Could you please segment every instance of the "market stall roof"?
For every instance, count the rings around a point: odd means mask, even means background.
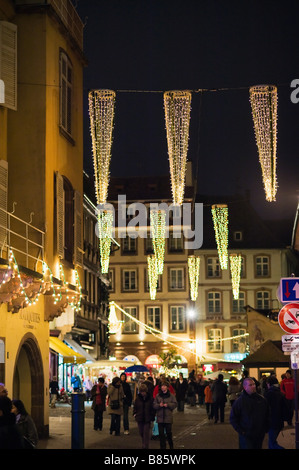
[[[285,355],[282,350],[281,341],[276,341],[268,340],[262,344],[259,349],[250,355],[245,359],[240,362],[246,367],[267,367],[265,366],[288,367],[289,365],[289,356]]]
[[[64,341],[66,343],[73,349],[78,353],[85,357],[87,362],[95,362],[95,360],[88,352],[84,350],[84,348],[80,346],[77,342],[70,338],[66,338],[65,336]]]
[[[55,337],[50,337],[49,340],[49,347],[54,351],[59,354],[63,357],[63,362],[66,363],[78,364],[82,364],[86,362],[86,358],[82,355],[76,352],[65,344],[65,343]]]
[[[126,360],[99,360],[101,361],[96,361],[91,364],[88,364],[88,367],[91,368],[96,368],[115,367],[123,367],[127,368],[129,364],[133,364],[135,363],[133,362],[129,362]]]

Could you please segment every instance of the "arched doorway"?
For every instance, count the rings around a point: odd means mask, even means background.
[[[44,424],[44,383],[43,364],[40,350],[37,342],[34,336],[30,332],[23,337],[23,338],[20,344],[17,356],[14,373],[13,384],[13,397],[22,400],[28,412],[32,417],[36,425],[40,438],[46,434]]]

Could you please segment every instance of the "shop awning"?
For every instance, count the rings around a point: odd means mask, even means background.
[[[64,342],[68,345],[78,353],[85,357],[87,362],[95,362],[95,360],[88,352],[84,350],[84,348],[80,346],[77,342],[72,339],[68,338],[64,338]]]
[[[76,352],[56,337],[50,337],[49,340],[49,347],[54,351],[59,354],[63,357],[63,362],[66,363],[78,364],[82,364],[86,362],[86,358],[82,355]]]

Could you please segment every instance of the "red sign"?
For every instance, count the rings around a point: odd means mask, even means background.
[[[286,332],[292,334],[298,334],[299,332],[299,303],[287,303],[280,311],[278,317],[278,321],[281,328]]]

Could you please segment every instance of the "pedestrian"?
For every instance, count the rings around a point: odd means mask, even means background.
[[[4,384],[2,383],[0,383],[0,397],[6,397],[8,396],[8,392]]]
[[[122,372],[120,376],[121,382],[123,389],[124,394],[123,403],[123,420],[124,432],[125,436],[130,434],[129,429],[129,410],[132,404],[132,395],[131,388],[128,382],[127,381],[127,377],[125,372]]]
[[[143,383],[147,386],[148,390],[148,392],[153,398],[154,384],[154,380],[152,376],[148,376],[144,382]]]
[[[220,422],[223,423],[224,421],[224,414],[225,404],[227,401],[227,385],[223,380],[224,377],[222,373],[218,374],[218,378],[214,381],[211,387],[212,393],[214,413],[214,421],[216,425],[219,420],[219,416],[220,418]]]
[[[210,378],[204,390],[205,402],[206,410],[208,417],[209,420],[213,418],[214,416],[213,402],[211,384],[212,386],[212,382]]]
[[[139,388],[139,391],[136,397],[134,404],[133,411],[133,415],[138,425],[139,433],[142,439],[142,449],[148,449],[149,447],[150,436],[151,424],[155,418],[155,411],[153,405],[153,399],[152,395],[148,391],[148,389],[145,383],[142,383]]]
[[[108,386],[107,395],[108,393],[108,408],[107,410],[109,415],[111,415],[110,432],[110,436],[114,431],[116,436],[120,436],[120,428],[121,416],[123,413],[123,401],[124,395],[123,388],[121,384],[121,379],[118,377],[113,377],[112,382]]]
[[[193,375],[192,375],[189,377],[188,384],[187,392],[188,402],[191,406],[195,406],[196,404],[196,383],[195,379]]]
[[[197,387],[198,403],[201,407],[204,405],[205,399],[204,391],[206,387],[207,383],[204,379],[202,375],[199,375],[197,382]]]
[[[16,416],[12,412],[12,401],[9,397],[4,394],[0,395],[0,450],[7,449],[24,449],[24,441],[19,429],[16,424]]]
[[[177,408],[178,412],[184,412],[184,408],[186,396],[186,393],[188,388],[188,384],[187,379],[184,378],[182,373],[179,373],[179,377],[177,379],[175,383],[175,391],[176,399],[178,404]]]
[[[51,408],[55,408],[56,406],[56,402],[59,396],[59,387],[58,383],[57,378],[56,376],[53,376],[53,378],[50,383],[49,385],[50,397],[50,404]]]
[[[268,445],[269,449],[284,449],[284,447],[280,446],[277,441],[277,438],[284,426],[284,421],[287,421],[289,418],[289,409],[287,401],[285,395],[281,392],[280,388],[279,383],[276,377],[271,376],[267,378],[267,390],[264,395],[269,405],[270,409],[270,427],[268,433]]]
[[[252,378],[248,377],[243,380],[243,390],[241,394],[234,403],[230,412],[230,422],[233,427],[239,434],[239,449],[261,449],[266,432],[268,432],[270,424],[270,412],[267,400],[261,395],[256,392],[256,387],[255,382]]]
[[[169,392],[174,395],[175,395],[175,390],[171,384],[166,380],[165,375],[161,375],[160,379],[159,379],[158,383],[155,387],[153,391],[153,397],[154,399],[161,390],[161,385],[166,382],[168,384],[169,388]]]
[[[24,447],[30,449],[35,449],[38,443],[38,434],[37,429],[33,420],[26,410],[24,404],[21,400],[15,399],[12,402],[12,412],[16,417],[16,424],[24,440]]]
[[[103,426],[103,413],[106,409],[106,404],[107,388],[103,377],[98,377],[98,383],[93,386],[91,390],[91,394],[92,404],[91,408],[94,412],[94,430],[102,430]]]
[[[288,425],[292,426],[292,422],[294,410],[295,388],[295,382],[293,378],[292,377],[292,372],[289,368],[285,373],[285,378],[281,381],[280,386],[281,392],[285,395],[289,409],[289,414]]]
[[[237,398],[241,390],[240,389],[240,383],[236,376],[231,376],[228,383],[228,390],[227,388],[228,397],[231,407]]]
[[[80,392],[82,390],[82,386],[80,377],[79,377],[76,372],[73,377],[72,375],[71,382],[71,383],[74,392]]]
[[[169,390],[169,383],[164,381],[161,385],[161,389],[154,401],[154,409],[156,410],[156,414],[159,432],[160,446],[161,449],[166,449],[166,437],[168,442],[170,449],[173,449],[172,427],[173,419],[173,411],[177,406],[177,401],[175,397]]]
[[[86,400],[88,401],[92,399],[91,394],[91,390],[93,386],[92,382],[89,376],[84,380],[83,385],[85,392],[86,396]]]

